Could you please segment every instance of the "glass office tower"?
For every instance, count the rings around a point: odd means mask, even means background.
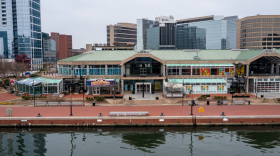
[[[179,49],[236,49],[236,25],[238,18],[237,16],[226,17],[218,16],[209,16],[205,17],[202,17],[183,20],[177,20],[176,39],[176,48]]]
[[[149,27],[151,25],[155,23],[155,21],[146,19],[137,19],[137,41],[136,50],[143,50],[147,49],[147,30]]]
[[[14,58],[18,55],[25,54],[31,59],[32,68],[40,68],[40,66],[43,62],[41,34],[41,21],[40,4],[40,0],[1,0],[1,6],[2,4],[1,10],[2,16],[1,18],[2,22],[0,26],[0,37],[4,38],[5,32],[7,33],[7,39],[5,39],[7,49],[4,50],[4,56],[8,58]]]

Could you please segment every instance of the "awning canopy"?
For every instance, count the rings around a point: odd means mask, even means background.
[[[218,67],[228,67],[226,66],[230,67],[234,67],[234,65],[232,64],[169,64],[165,65],[168,67],[169,66],[203,66],[201,67],[208,66],[212,66],[215,67],[213,66]]]
[[[178,83],[164,82],[164,86],[169,88],[173,88],[171,87],[176,88],[183,88],[183,84]]]
[[[191,84],[204,83],[227,83],[225,79],[168,79],[169,82],[175,83],[179,83],[183,84],[182,83],[186,84],[187,83]]]
[[[38,78],[28,78],[23,80],[17,81],[17,84],[21,84],[29,86],[32,86],[33,85],[33,81],[35,86],[41,84],[41,83],[45,85],[56,85],[62,81],[62,79],[51,79],[40,77],[36,77]]]

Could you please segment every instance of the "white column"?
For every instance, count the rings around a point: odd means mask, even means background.
[[[246,89],[246,93],[250,92],[249,91],[249,78],[247,78]]]
[[[121,75],[122,77],[125,73],[125,69],[126,71],[125,66],[126,65],[121,65]]]
[[[164,78],[166,75],[166,69],[164,65],[162,65],[162,72]]]
[[[274,63],[272,63],[271,66],[271,74],[274,74]]]
[[[121,80],[121,93],[124,94],[124,80]]]
[[[87,85],[87,78],[84,78],[84,91],[86,89]]]
[[[89,65],[87,65],[87,74],[86,74],[88,77],[89,73]]]
[[[246,75],[244,75],[248,77],[249,75],[249,65],[250,64],[246,65]]]
[[[150,85],[150,94],[151,92],[151,83]]]
[[[135,83],[135,95],[137,92],[137,83]]]
[[[277,64],[276,69],[276,74],[279,74],[279,66],[280,64],[277,63],[276,66]]]

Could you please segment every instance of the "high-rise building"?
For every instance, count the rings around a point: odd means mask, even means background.
[[[147,49],[156,50],[176,49],[175,48],[175,37],[176,23],[173,16],[159,16],[161,17],[156,17],[155,21],[157,21],[153,24],[150,24],[149,28],[147,30]]]
[[[42,31],[42,41],[43,45],[42,43],[43,57],[44,63],[56,63],[57,59],[56,61],[56,43],[52,38],[51,40],[48,33],[43,33]]]
[[[142,19],[137,19],[137,41],[136,50],[143,50],[147,49],[147,29],[151,26],[149,25],[155,24],[155,21],[151,20],[149,20],[144,18]]]
[[[51,32],[51,34],[50,38],[54,40],[56,43],[56,58],[57,60],[66,59],[64,58],[72,57],[73,56],[72,51],[72,35],[68,35],[60,34],[55,32]]]
[[[1,55],[4,55],[5,58],[14,58],[19,55],[26,54],[30,58],[31,62],[33,68],[38,68],[43,61],[42,48],[41,37],[42,39],[41,32],[41,17],[40,0],[1,0],[1,5],[0,10],[1,14],[0,19],[0,43],[3,48],[0,52]]]
[[[176,48],[179,49],[236,49],[236,25],[238,18],[237,16],[224,17],[222,16],[217,16],[211,15],[213,16],[206,16],[202,17],[185,19],[181,20],[177,20],[176,39]]]
[[[280,49],[280,15],[257,15],[255,16],[251,16],[243,18],[237,21],[237,38],[236,47],[239,49],[271,49],[273,48]]]
[[[125,46],[129,45],[131,46],[135,46],[137,42],[136,38],[137,32],[137,25],[132,23],[118,23],[115,25],[107,25],[107,46]]]

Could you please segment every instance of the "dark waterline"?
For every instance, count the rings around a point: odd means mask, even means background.
[[[232,155],[261,156],[263,155],[280,156],[280,127],[275,127],[188,127],[166,127],[116,128],[112,127],[96,128],[43,128],[21,129],[0,129],[0,156],[34,156],[32,155],[47,156],[69,155],[86,156],[90,155],[99,156],[163,156],[180,156],[184,155],[205,156],[225,156]]]

